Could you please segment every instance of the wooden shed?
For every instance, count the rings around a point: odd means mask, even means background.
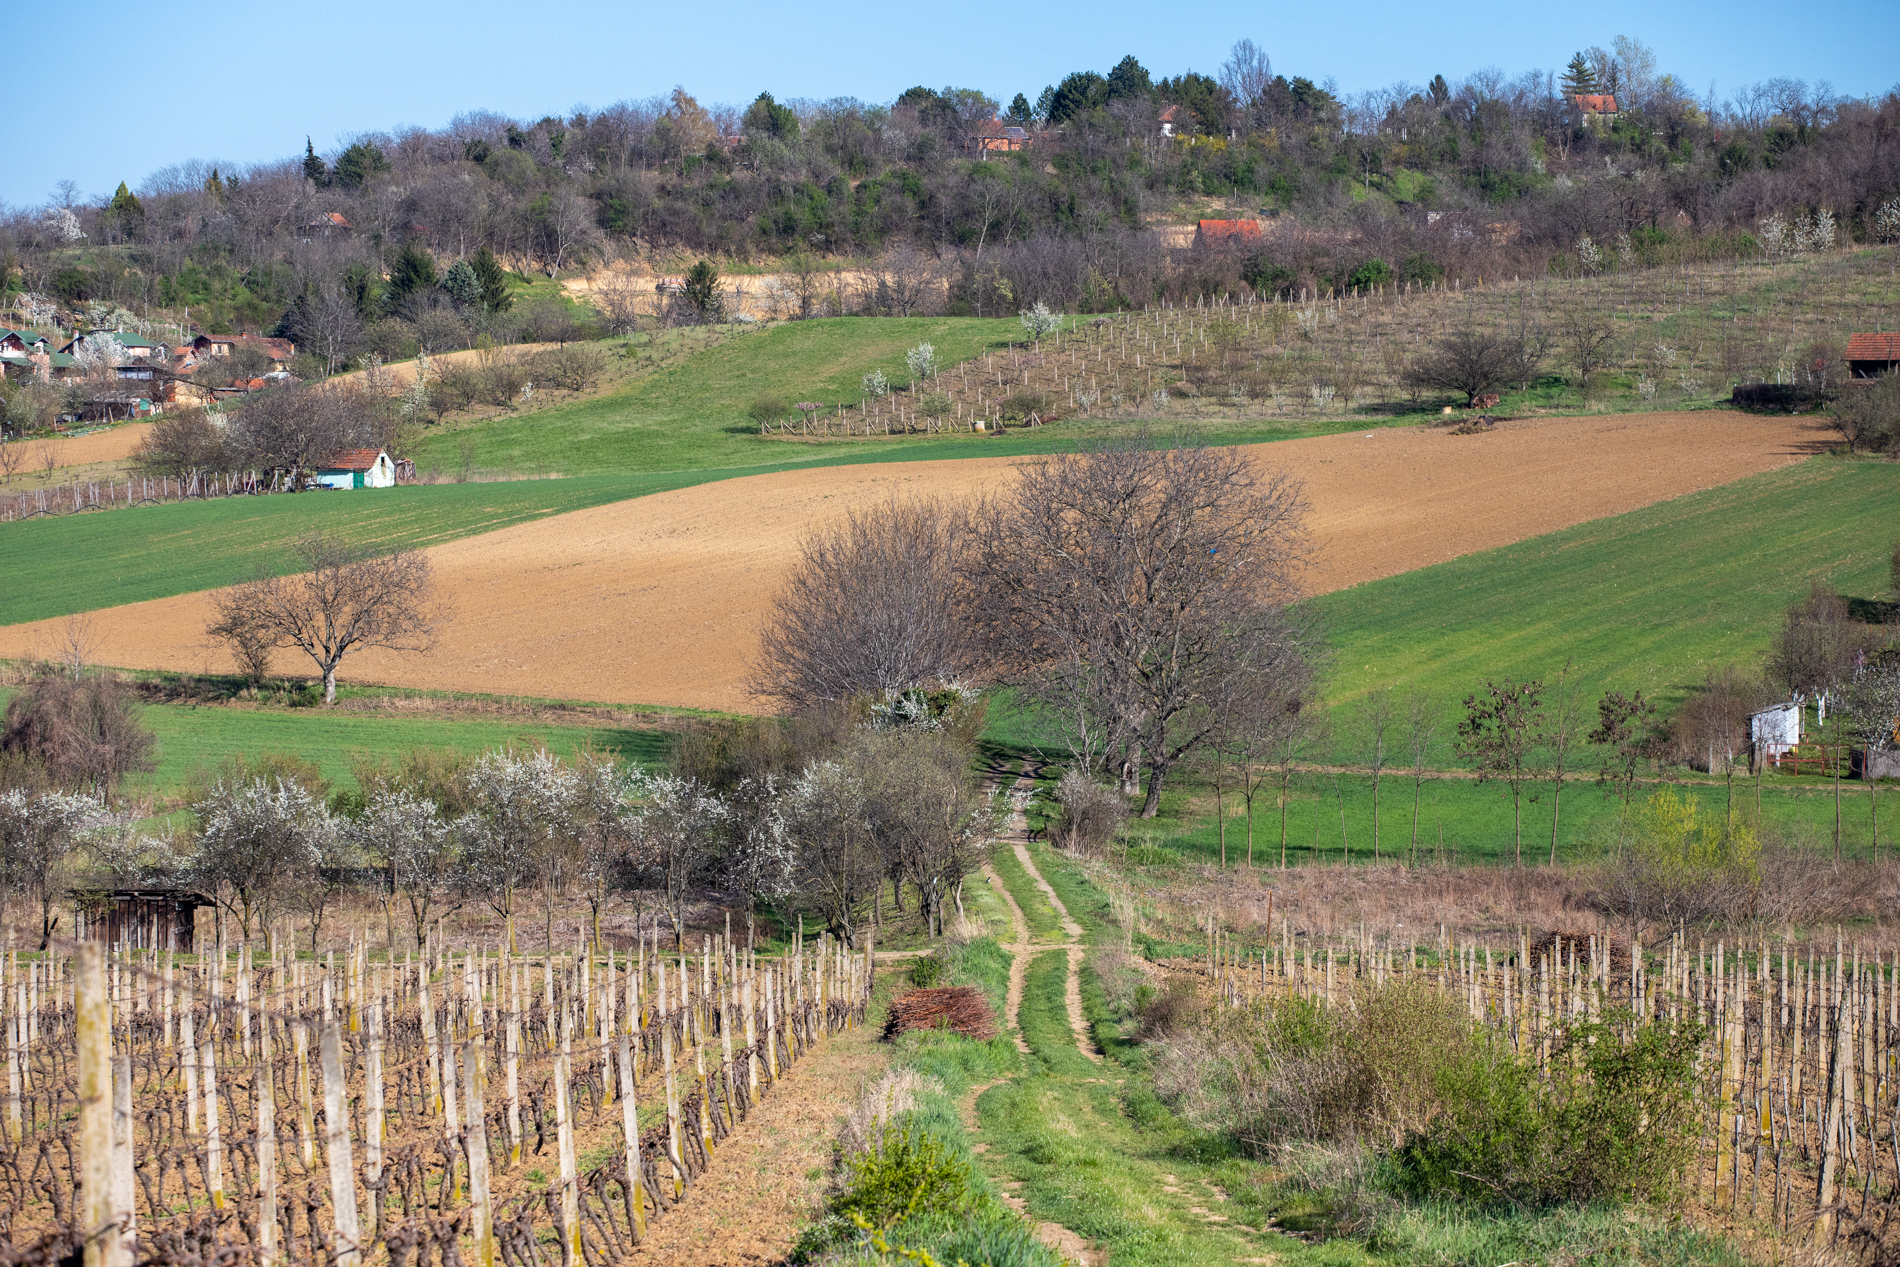
[[[111,888],[73,890],[75,935],[80,939],[102,941],[112,946],[191,953],[195,950],[196,910],[212,906],[211,899],[195,891],[170,888]]]
[[[1849,362],[1851,379],[1870,380],[1890,371],[1900,369],[1900,333],[1855,333],[1849,337],[1845,359]]]

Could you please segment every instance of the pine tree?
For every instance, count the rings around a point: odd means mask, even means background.
[[[1017,93],[1009,105],[1006,118],[1012,123],[1018,126],[1026,126],[1030,123],[1033,116],[1032,107],[1023,93]]]
[[[488,312],[495,313],[505,311],[511,306],[513,297],[510,292],[506,273],[490,248],[482,247],[469,260],[470,267],[481,287],[481,304]]]
[[[707,260],[700,260],[686,273],[683,299],[686,305],[691,308],[700,322],[716,323],[722,319],[724,314],[719,274]]]
[[[123,220],[130,220],[143,217],[144,209],[139,199],[131,193],[125,182],[120,183],[109,205],[110,212]]]
[[[327,184],[329,176],[327,165],[315,152],[312,141],[307,136],[306,145],[306,156],[303,162],[303,173],[305,178],[320,186]]]
[[[1594,95],[1600,90],[1596,73],[1586,57],[1579,51],[1568,63],[1563,82],[1564,90],[1567,96]]]

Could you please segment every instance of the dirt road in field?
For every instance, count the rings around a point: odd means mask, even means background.
[[[567,514],[434,548],[429,554],[456,613],[433,653],[423,658],[368,651],[345,662],[345,679],[394,685],[757,712],[744,684],[768,606],[808,529],[898,493],[921,491],[960,495],[1000,486],[1023,459],[978,459],[857,465],[749,476]],[[1311,592],[1330,591],[1643,506],[1797,461],[1829,442],[1816,421],[1713,411],[1532,420],[1502,424],[1493,434],[1459,437],[1437,429],[1390,429],[1254,446],[1259,461],[1286,466],[1306,481],[1317,560],[1306,581]],[[202,647],[210,598],[198,593],[93,613],[97,660],[129,668],[223,669]],[[0,628],[0,657],[46,654],[61,640],[64,620]],[[309,667],[280,652],[279,671],[305,674]]]

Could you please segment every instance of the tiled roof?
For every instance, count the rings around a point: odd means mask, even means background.
[[[368,471],[374,468],[382,455],[381,450],[367,449],[344,450],[334,454],[319,467],[324,470]]]
[[[1846,359],[1850,361],[1900,361],[1900,333],[1858,333],[1850,336],[1847,346]]]
[[[1198,222],[1199,233],[1204,239],[1255,238],[1260,237],[1260,226],[1256,220],[1204,220]]]
[[[1614,95],[1606,94],[1579,94],[1572,97],[1575,103],[1584,113],[1609,114],[1618,113],[1618,104]]]

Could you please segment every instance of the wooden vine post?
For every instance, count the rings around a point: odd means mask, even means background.
[[[347,1090],[341,1052],[340,1028],[335,1016],[326,1016],[320,1043],[326,1122],[326,1163],[330,1180],[335,1230],[333,1254],[336,1267],[360,1267],[362,1260],[361,1234],[357,1208],[352,1151],[346,1102]]]
[[[618,1055],[627,1184],[625,1192],[630,1220],[637,1240],[644,1240],[646,1235],[643,1183],[639,1152],[639,1128],[637,1118],[631,1036],[624,1030],[620,1033]]]
[[[111,1101],[111,1019],[106,987],[102,948],[95,942],[81,943],[75,966],[76,1042],[79,1112],[79,1202],[85,1267],[125,1267],[130,1261],[113,1226],[112,1165],[113,1107]]]
[[[469,1196],[472,1214],[472,1233],[477,1267],[495,1267],[497,1248],[493,1232],[494,1216],[490,1186],[488,1140],[482,1090],[485,1079],[481,1061],[482,1031],[478,1025],[465,1047],[463,1063],[467,1091],[466,1096],[467,1125],[466,1148],[469,1165]]]
[[[554,1084],[561,1205],[563,1256],[564,1267],[585,1267],[581,1250],[581,1230],[579,1210],[578,1175],[569,1096],[569,1031],[572,1019],[570,1014],[563,1017],[561,1029],[561,1050],[554,1063]]]
[[[112,1140],[112,1217],[118,1228],[119,1262],[130,1263],[135,1260],[137,1237],[134,1189],[135,1185],[131,1061],[129,1053],[120,1052],[113,1063]]]

